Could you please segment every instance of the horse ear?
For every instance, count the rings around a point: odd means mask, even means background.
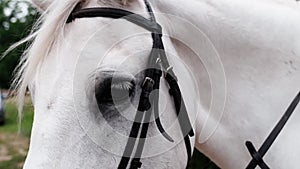
[[[50,5],[51,4],[51,0],[31,0],[34,6],[36,6],[40,11],[44,11],[47,10],[47,9]]]

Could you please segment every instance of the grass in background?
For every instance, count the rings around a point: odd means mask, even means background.
[[[0,169],[21,169],[25,160],[28,151],[29,139],[31,131],[33,119],[33,108],[29,98],[25,98],[25,104],[23,113],[22,124],[21,128],[20,135],[18,135],[18,114],[17,110],[16,105],[13,99],[9,99],[5,101],[5,125],[0,127]]]
[[[13,100],[15,99],[9,99],[5,101],[5,117],[6,117],[5,121],[5,125],[0,127],[0,133],[4,132],[9,133],[18,133],[18,113],[15,101]],[[22,116],[21,135],[28,137],[30,136],[32,126],[33,118],[33,107],[31,103],[30,98],[26,97]]]

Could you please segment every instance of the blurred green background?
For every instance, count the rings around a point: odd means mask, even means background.
[[[7,50],[9,46],[18,41],[24,37],[29,34],[34,21],[38,17],[37,13],[29,3],[28,1],[10,0],[0,0],[0,54]],[[0,65],[0,88],[9,88],[13,74],[13,71],[18,63],[20,55],[27,45],[23,45],[18,48],[9,54],[8,56],[1,60]]]
[[[25,103],[21,132],[20,136],[17,134],[18,128],[18,119],[17,110],[13,99],[7,99],[5,104],[6,116],[6,122],[4,126],[0,126],[0,169],[17,169],[22,168],[27,153],[31,128],[33,119],[33,109],[29,97],[27,97]],[[38,18],[38,12],[32,7],[28,1],[16,0],[0,0],[0,53],[2,54],[11,45],[29,34],[34,21]],[[19,57],[26,47],[26,44],[19,47],[0,61],[0,89],[9,89],[14,70],[19,61]],[[217,169],[218,167],[213,164],[210,160],[197,151],[196,149],[191,162],[190,169]]]

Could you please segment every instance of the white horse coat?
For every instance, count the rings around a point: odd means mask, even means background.
[[[260,0],[245,1],[237,0],[193,0],[188,2],[177,0],[150,0],[164,32],[164,40],[169,59],[174,66],[188,111],[196,133],[191,143],[223,169],[238,169],[245,168],[251,158],[244,144],[250,139],[258,149],[299,90],[300,78],[300,6],[295,2]],[[93,97],[95,84],[108,72],[112,70],[121,76],[131,78],[145,68],[151,47],[151,38],[143,29],[123,20],[113,20],[105,18],[81,19],[66,25],[65,21],[79,0],[58,0],[50,1],[34,0],[41,10],[46,10],[44,23],[37,33],[36,39],[28,53],[23,72],[21,89],[28,84],[34,96],[35,114],[29,153],[24,168],[117,168],[131,126],[131,122],[121,117],[131,119],[135,112],[135,108],[120,106],[122,117],[114,115],[108,108],[105,119],[97,113],[97,103]],[[149,137],[143,155],[143,168],[184,168],[186,163],[186,153],[174,112],[173,104],[168,94],[166,86],[162,83],[161,106],[162,121],[178,144],[167,143],[158,133],[154,125],[150,126]],[[281,169],[290,168],[296,169],[300,164],[300,134],[300,110],[296,109],[295,113],[264,158],[271,168]],[[147,16],[142,0],[121,1],[86,0],[83,7],[107,6],[120,7]]]

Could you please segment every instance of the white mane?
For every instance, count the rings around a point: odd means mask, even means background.
[[[26,37],[20,41],[12,45],[3,55],[3,57],[20,45],[29,42],[31,43],[29,47],[24,51],[20,58],[21,58],[16,70],[15,76],[11,88],[17,91],[17,101],[19,116],[19,124],[21,124],[21,120],[24,102],[24,99],[27,88],[31,83],[39,69],[39,65],[48,54],[52,47],[56,43],[61,42],[64,37],[64,29],[68,18],[70,14],[75,7],[79,2],[88,3],[84,0],[68,0],[64,1],[60,0],[55,0],[51,2],[48,8],[43,11],[33,27],[31,33]],[[107,6],[126,5],[131,2],[128,0],[123,0],[118,3],[111,1],[100,0],[96,2]]]
[[[28,86],[32,81],[34,77],[38,71],[38,67],[43,60],[45,56],[47,56],[53,44],[60,42],[63,37],[63,31],[66,24],[66,21],[69,15],[74,8],[81,0],[70,0],[66,1],[58,0],[54,0],[51,4],[43,13],[38,20],[32,30],[31,34],[19,42],[10,47],[4,55],[6,54],[18,46],[24,43],[32,41],[30,47],[25,51],[21,57],[13,83],[12,89],[13,88],[17,90],[17,101],[18,105],[19,117],[21,117],[22,110],[24,98],[25,93]]]
[[[44,57],[47,56],[53,44],[60,42],[64,36],[63,35],[63,31],[67,21],[68,17],[72,11],[79,2],[87,2],[84,0],[69,0],[65,1],[59,0],[54,0],[46,10],[42,12],[42,15],[38,19],[34,26],[33,26],[31,34],[22,40],[11,46],[4,54],[4,56],[11,51],[20,45],[28,42],[32,41],[31,45],[28,48],[22,55],[19,63],[16,70],[15,79],[14,77],[12,88],[17,90],[17,99],[19,115],[20,117],[21,115],[25,93],[27,88],[38,71],[38,65],[42,62]],[[122,5],[126,5],[131,2],[128,0],[123,0],[118,3],[114,1],[109,1],[99,0],[98,3],[110,6]]]

